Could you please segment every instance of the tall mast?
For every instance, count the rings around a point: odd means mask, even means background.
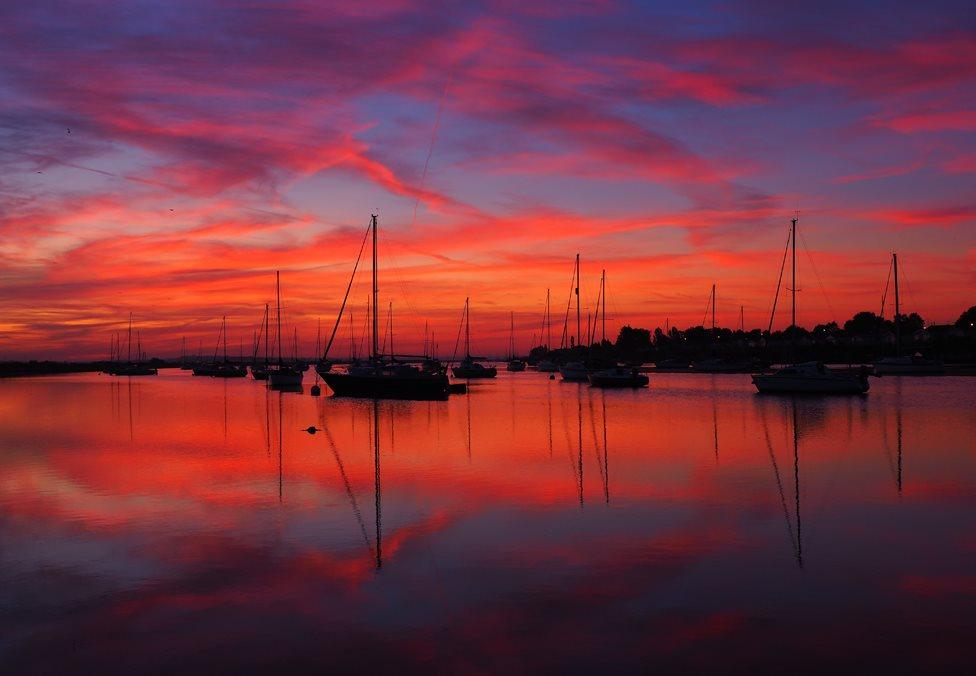
[[[509,346],[510,360],[515,358],[514,327],[514,312],[510,310],[510,342]]]
[[[393,327],[393,322],[392,301],[393,300],[389,301],[388,314],[388,322],[390,334],[390,352],[391,362],[395,360],[395,354],[393,342],[394,338]]]
[[[226,322],[226,316],[224,315],[222,319],[222,324],[223,346],[223,355],[225,364],[227,361],[227,345]]]
[[[712,339],[714,340],[716,336],[715,306],[716,294],[716,285],[714,282],[712,286],[711,311],[711,325]]]
[[[893,262],[895,287],[895,318],[896,356],[900,356],[901,347],[900,310],[899,282],[898,271],[898,262],[897,253],[892,253]]]
[[[466,298],[464,310],[465,324],[465,348],[466,356],[470,358],[470,321],[469,298]]]
[[[793,362],[796,363],[796,335],[797,331],[796,326],[796,231],[797,217],[791,218],[792,261],[791,308],[791,347]]]
[[[132,318],[132,314],[130,310],[128,326],[127,345],[127,362],[131,362],[131,350]]]
[[[276,271],[276,319],[277,327],[276,331],[277,339],[278,361],[280,367],[282,364],[282,346],[281,323],[280,285],[280,271]]]
[[[268,337],[269,329],[269,304],[266,303],[265,307],[264,318],[264,359],[265,367],[267,367],[269,360],[269,335]]]
[[[605,268],[601,274],[601,296],[602,300],[601,319],[602,323],[601,334],[601,345],[606,339],[606,291]]]
[[[551,322],[550,299],[550,289],[547,288],[546,305],[546,327],[547,331],[546,348],[547,350],[551,349]]]
[[[378,304],[377,235],[377,216],[373,213],[372,218],[372,325],[372,350],[373,358],[377,360],[379,350],[377,312]]]
[[[580,295],[579,291],[580,283],[580,254],[576,253],[576,268],[575,272],[576,282],[575,290],[576,300],[577,329],[576,342],[578,347],[580,344],[581,333],[580,304]]]

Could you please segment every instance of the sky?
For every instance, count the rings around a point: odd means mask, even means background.
[[[281,270],[285,335],[298,334],[301,353],[313,353],[317,332],[330,333],[371,213],[379,219],[381,309],[392,303],[396,351],[419,352],[427,323],[443,357],[452,354],[465,298],[470,297],[473,353],[504,354],[513,312],[519,350],[539,342],[547,288],[551,289],[554,343],[560,339],[576,253],[581,255],[583,322],[595,306],[601,270],[606,270],[608,334],[627,324],[648,327],[701,324],[714,282],[718,323],[766,327],[791,216],[799,214],[798,322],[808,326],[880,308],[893,250],[899,252],[903,308],[933,322],[951,322],[976,299],[976,14],[967,2],[824,2],[800,10],[771,2],[642,3],[611,0],[544,2],[283,1],[37,2],[0,5],[0,358],[102,358],[130,315],[147,353],[178,355],[184,336],[191,351],[213,352],[221,319],[226,314],[231,352],[248,351]],[[370,276],[358,275],[333,353],[343,357],[362,334]]]

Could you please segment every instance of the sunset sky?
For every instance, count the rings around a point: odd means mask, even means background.
[[[800,324],[844,320],[857,310],[879,310],[892,250],[901,253],[904,308],[935,322],[952,321],[976,300],[976,19],[971,2],[820,3],[800,11],[772,2],[656,3],[605,1],[438,3],[389,0],[362,3],[193,1],[37,2],[0,5],[0,358],[101,357],[131,311],[148,353],[178,355],[181,339],[212,352],[221,316],[227,314],[232,353],[250,338],[274,292],[274,270],[281,270],[288,333],[296,326],[304,353],[312,353],[318,319],[330,330],[371,211],[380,215],[381,305],[393,301],[398,352],[419,350],[427,320],[444,356],[450,356],[465,296],[471,297],[474,352],[501,355],[507,346],[509,311],[514,311],[522,350],[539,333],[547,287],[559,335],[576,252],[581,252],[583,305],[595,306],[600,269],[607,269],[610,327],[701,324],[712,282],[718,284],[717,322],[736,327],[742,304],[747,327],[766,326],[790,218],[799,209]],[[349,302],[360,333],[369,286],[364,273]],[[349,349],[345,327],[336,354]]]

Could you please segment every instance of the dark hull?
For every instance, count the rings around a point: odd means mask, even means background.
[[[484,378],[495,378],[497,374],[497,369],[494,367],[474,368],[458,367],[453,367],[452,372],[455,378],[471,379]]]
[[[642,388],[648,386],[649,380],[647,376],[641,375],[627,378],[613,377],[602,377],[595,374],[590,374],[590,380],[591,386],[599,388]]]
[[[322,375],[324,381],[336,396],[383,399],[442,400],[448,398],[449,382],[446,376],[401,377],[384,375],[359,375],[335,372],[328,372]]]
[[[138,366],[133,366],[124,366],[114,367],[105,371],[110,375],[121,376],[153,376],[158,374],[157,368]]]

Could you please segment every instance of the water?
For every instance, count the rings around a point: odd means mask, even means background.
[[[166,370],[157,378],[115,379],[94,374],[0,381],[0,662],[13,672],[105,671],[191,672],[321,667],[366,673],[398,662],[398,671],[594,672],[614,668],[821,672],[830,665],[883,667],[888,673],[953,672],[976,659],[976,389],[967,378],[874,379],[867,398],[799,399],[757,396],[745,375],[652,374],[649,390],[601,392],[534,373],[501,374],[446,402],[378,402],[272,393],[253,381],[218,381]]]

